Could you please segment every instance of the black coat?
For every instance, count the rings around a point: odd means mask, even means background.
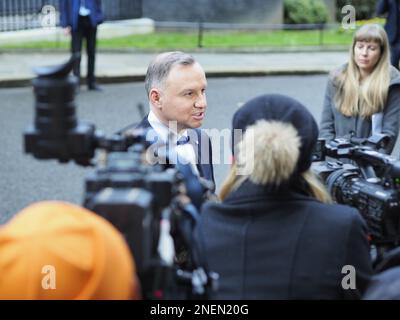
[[[205,244],[210,270],[220,273],[220,288],[217,299],[327,299],[360,298],[370,278],[372,271],[366,232],[366,225],[356,210],[347,206],[323,204],[314,199],[295,191],[284,190],[270,191],[265,187],[255,185],[246,181],[239,189],[232,193],[221,203],[206,203],[202,210],[200,225],[204,234]],[[346,265],[353,265],[356,270],[356,282],[357,290],[342,290],[341,282],[346,273],[342,274],[342,268]]]
[[[387,14],[385,29],[387,33],[389,41],[392,44],[398,41],[399,35],[399,5],[397,0],[380,0],[377,5],[376,11],[378,15],[382,15]]]
[[[196,166],[199,172],[200,176],[208,180],[213,182],[215,184],[213,168],[212,161],[212,147],[210,139],[208,135],[203,131],[199,129],[194,129],[196,133],[195,139],[191,139],[190,142],[194,149],[198,162]],[[140,128],[151,128],[147,115],[142,120],[137,127]],[[205,163],[201,163],[203,162],[198,160],[203,158],[204,154],[208,155]]]

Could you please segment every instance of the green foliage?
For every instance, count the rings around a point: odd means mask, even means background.
[[[342,8],[346,5],[353,5],[356,10],[356,19],[359,20],[365,20],[373,18],[375,16],[375,12],[377,1],[378,0],[337,0],[337,15],[338,21],[342,21],[343,15],[341,12]]]
[[[315,24],[326,23],[328,19],[328,12],[327,8],[325,4],[322,0],[284,0],[284,22],[290,24]]]
[[[324,30],[322,39],[320,31],[314,30],[289,30],[250,32],[210,32],[204,32],[203,43],[204,48],[271,48],[280,48],[324,45],[325,46],[344,46],[347,48],[351,43],[353,30],[348,30],[344,32],[333,30]],[[189,32],[185,33],[161,32],[157,32],[152,34],[138,35],[134,35],[109,39],[98,39],[98,47],[100,52],[102,49],[113,50],[126,49],[131,50],[138,49],[162,51],[196,49],[198,41],[198,34]],[[9,49],[16,50],[45,50],[49,49],[51,50],[58,49],[67,52],[70,44],[67,40],[58,42],[56,41],[24,42],[19,44],[0,44],[0,51]]]

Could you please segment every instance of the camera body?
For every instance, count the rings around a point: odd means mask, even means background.
[[[181,164],[173,165],[167,162],[152,163],[148,161],[148,149],[152,142],[146,141],[146,132],[141,129],[130,130],[128,134],[115,134],[107,137],[91,123],[80,121],[76,118],[75,94],[78,82],[76,78],[69,75],[80,56],[72,56],[68,62],[60,66],[36,68],[37,76],[33,81],[35,97],[35,121],[24,132],[25,152],[39,159],[56,159],[62,162],[75,161],[78,165],[95,166],[95,170],[88,175],[85,182],[84,206],[108,220],[123,234],[132,252],[142,289],[143,297],[149,299],[200,298],[207,299],[216,291],[218,275],[208,270],[201,239],[195,231],[200,205],[201,194],[206,194],[208,190],[192,172],[188,165]],[[97,149],[100,154],[100,161],[93,162]],[[168,159],[169,154],[163,156]]]
[[[155,245],[158,241],[158,225],[153,223],[161,219],[163,209],[168,207],[175,197],[179,195],[179,186],[183,181],[176,169],[143,165],[138,153],[142,146],[136,145],[136,151],[122,152],[112,152],[107,155],[107,161],[105,165],[97,167],[95,171],[88,174],[85,180],[85,187],[84,206],[102,216],[114,225],[123,233],[135,257],[135,263],[139,272],[143,272],[151,265],[156,249]]]
[[[368,226],[371,243],[379,247],[391,248],[400,245],[400,162],[392,157],[377,151],[387,139],[383,134],[363,140],[352,141],[352,139],[340,138],[327,142],[320,138],[313,152],[313,164],[312,169],[325,183],[330,194],[337,203],[345,204],[357,208],[365,220]]]

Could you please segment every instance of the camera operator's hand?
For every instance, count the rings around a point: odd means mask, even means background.
[[[206,192],[205,196],[204,197],[204,202],[221,202],[221,200],[218,196],[217,194],[210,192]]]
[[[186,189],[184,185],[180,186],[180,193],[176,198],[177,202],[183,207],[191,203],[191,199],[186,195]]]
[[[63,27],[64,35],[66,36],[70,36],[71,34],[71,28],[72,27],[68,26],[64,28]]]
[[[211,181],[201,177],[199,177],[199,180],[205,190],[203,197],[203,202],[207,202],[211,201],[214,202],[218,202],[220,201],[219,197],[215,194],[215,184]]]

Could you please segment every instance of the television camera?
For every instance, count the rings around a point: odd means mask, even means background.
[[[320,138],[313,152],[313,164],[312,169],[325,183],[330,194],[337,203],[345,204],[357,208],[364,218],[368,226],[371,245],[376,247],[376,259],[380,258],[386,251],[400,245],[400,161],[379,151],[387,143],[388,139],[387,135],[379,134],[366,139],[352,138],[337,138],[328,142]]]

